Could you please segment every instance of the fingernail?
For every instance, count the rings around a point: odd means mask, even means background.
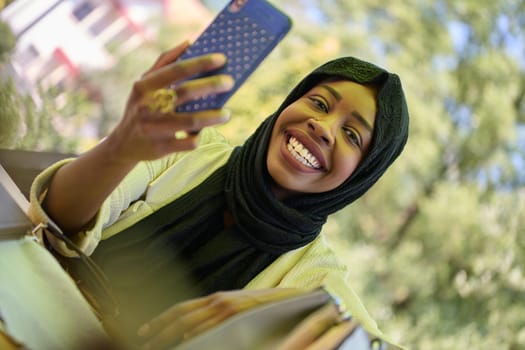
[[[180,140],[186,139],[188,137],[188,133],[186,131],[180,130],[178,131],[176,131],[174,135],[175,139]]]
[[[144,324],[138,329],[137,333],[139,336],[143,336],[147,335],[150,329],[149,325],[148,324]]]
[[[222,79],[222,84],[225,89],[231,89],[235,85],[235,81],[231,75],[225,75]]]
[[[222,53],[214,53],[211,58],[214,64],[221,65],[226,63],[226,56]]]

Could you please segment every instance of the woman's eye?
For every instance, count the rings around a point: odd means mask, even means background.
[[[311,97],[311,101],[321,110],[326,113],[328,113],[328,109],[329,111],[327,104],[323,101],[317,98]]]
[[[351,143],[355,144],[356,146],[361,147],[361,141],[359,135],[352,129],[348,128],[344,128],[344,131]]]

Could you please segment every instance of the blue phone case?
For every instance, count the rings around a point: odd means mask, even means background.
[[[180,59],[184,59],[216,52],[223,52],[227,57],[227,64],[217,71],[197,76],[200,77],[215,74],[229,74],[234,78],[235,84],[232,90],[225,93],[212,95],[189,102],[176,108],[177,112],[191,112],[200,110],[221,108],[240,86],[289,31],[292,23],[289,17],[265,0],[233,0],[225,7],[199,37],[187,50]]]

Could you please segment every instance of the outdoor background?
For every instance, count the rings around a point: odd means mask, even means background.
[[[322,0],[280,0],[272,2],[291,16],[294,22],[293,30],[227,105],[233,112],[233,120],[221,129],[233,144],[240,144],[259,122],[276,109],[289,90],[309,71],[326,60],[339,56],[350,55],[374,62],[399,75],[403,82],[411,115],[410,136],[404,153],[378,184],[355,204],[331,218],[325,229],[339,255],[349,266],[351,283],[383,330],[412,349],[525,349],[525,5],[525,1],[481,0],[402,0],[384,1]],[[0,91],[0,147],[79,153],[90,147],[110,131],[120,117],[130,85],[153,61],[161,51],[195,35],[204,25],[187,27],[153,18],[150,23],[156,34],[153,41],[120,58],[120,63],[109,71],[92,71],[81,78],[97,89],[97,103],[93,102],[92,90],[78,89],[67,92],[67,99],[58,101],[50,90],[43,95],[44,104],[38,109],[4,77]],[[0,25],[0,59],[7,63],[15,43],[4,23]],[[227,1],[206,1],[211,13],[216,13]],[[97,130],[87,136],[81,131],[86,122]]]

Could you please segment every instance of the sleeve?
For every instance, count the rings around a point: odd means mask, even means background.
[[[179,152],[154,161],[140,162],[123,180],[119,185],[105,201],[91,223],[90,227],[85,230],[78,232],[70,238],[85,254],[90,255],[103,237],[103,230],[115,223],[126,209],[136,201],[144,196],[150,184],[169,168],[190,152]],[[51,220],[41,205],[46,194],[48,186],[58,169],[76,158],[70,158],[55,163],[38,175],[33,182],[30,194],[30,215],[35,222],[49,223]],[[225,143],[224,137],[212,128],[205,128],[201,133],[199,147],[211,143]],[[61,254],[68,257],[78,256],[75,252],[66,247],[66,243],[47,233],[46,238],[55,250]]]
[[[85,254],[91,254],[101,238],[101,233],[103,229],[116,221],[122,211],[126,209],[131,203],[141,197],[144,193],[149,183],[169,164],[168,160],[151,162],[141,162],[132,170],[106,200],[96,215],[88,229],[78,232],[70,238]],[[74,158],[69,158],[58,162],[46,169],[35,178],[31,188],[30,199],[31,204],[30,209],[30,214],[35,222],[49,223],[51,220],[41,205],[47,192],[47,189],[54,175],[61,167],[70,162],[74,161]],[[75,252],[67,248],[66,244],[49,233],[46,237],[50,244],[61,254],[65,256],[76,256]]]

